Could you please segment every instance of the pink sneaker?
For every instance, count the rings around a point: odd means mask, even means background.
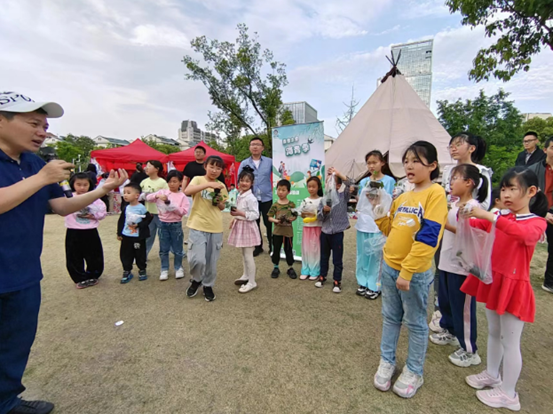
[[[307,275],[301,274],[303,275],[300,275],[299,279],[301,280],[305,280],[309,278],[309,276]]]
[[[514,398],[509,397],[500,387],[488,390],[477,391],[476,395],[479,400],[486,405],[493,408],[506,408],[512,411],[520,411],[521,407],[519,400],[518,393],[516,394]]]
[[[478,374],[467,376],[465,379],[467,384],[473,388],[479,390],[484,388],[489,387],[493,388],[501,386],[502,383],[501,376],[497,378],[492,377],[486,370]]]

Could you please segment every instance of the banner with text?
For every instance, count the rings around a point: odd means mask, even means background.
[[[276,192],[276,187],[279,180],[286,179],[291,182],[291,191],[288,197],[298,208],[303,200],[309,196],[306,182],[312,176],[319,177],[324,186],[324,134],[323,121],[314,123],[290,125],[273,128],[272,139],[273,171],[273,199],[275,203],[278,199]],[[303,227],[303,220],[299,217],[293,223],[294,236],[293,241],[293,252],[296,260],[301,260],[301,250]],[[282,251],[280,256],[284,257]]]

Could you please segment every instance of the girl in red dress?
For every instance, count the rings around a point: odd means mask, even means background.
[[[485,303],[489,329],[487,351],[487,369],[481,373],[466,377],[467,384],[478,390],[476,396],[482,403],[495,408],[507,408],[514,411],[520,410],[519,397],[515,390],[522,366],[520,339],[525,322],[533,322],[535,313],[535,300],[530,281],[530,263],[536,245],[546,230],[546,222],[543,218],[547,211],[548,205],[546,195],[539,189],[537,176],[531,171],[518,167],[508,171],[500,183],[501,201],[510,211],[502,210],[498,215],[476,207],[463,215],[476,218],[471,221],[471,226],[489,231],[492,227],[492,222],[496,223],[495,239],[492,254],[492,265],[493,283],[485,284],[470,274],[460,290],[475,297],[477,301]],[[503,379],[499,372],[499,367],[503,360]]]

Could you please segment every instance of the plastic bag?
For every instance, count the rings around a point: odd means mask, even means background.
[[[381,187],[371,186],[372,180],[366,187],[362,189],[357,206],[357,211],[361,214],[365,214],[376,220],[386,216],[390,210],[393,201],[391,196]],[[372,201],[377,202],[374,207]],[[377,184],[381,183],[375,182]]]
[[[333,173],[327,180],[325,184],[325,192],[323,200],[325,206],[330,206],[331,208],[336,206],[340,203],[340,199],[338,195],[338,191],[336,188],[336,181],[335,176]]]
[[[482,229],[471,227],[470,222],[470,218],[459,217],[457,225],[456,235],[453,247],[454,257],[455,264],[462,268],[466,272],[471,274],[486,284],[491,284],[493,280],[492,273],[492,262],[491,258],[495,235],[495,221],[489,233]]]
[[[375,259],[379,265],[378,276],[376,285],[379,290],[381,286],[381,278],[383,255],[383,250],[385,243],[386,245],[387,238],[384,234],[380,233],[374,235],[371,237],[366,239],[363,246],[364,252],[367,256],[375,256]]]
[[[126,224],[129,226],[133,226],[138,224],[141,220],[142,219],[146,217],[145,215],[141,215],[134,213],[129,213],[131,212],[127,213],[126,214]]]

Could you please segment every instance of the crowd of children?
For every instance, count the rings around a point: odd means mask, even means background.
[[[275,184],[276,200],[269,210],[269,220],[274,226],[272,234],[272,278],[279,278],[281,248],[285,254],[288,276],[295,280],[292,222],[303,219],[301,280],[312,280],[321,289],[327,280],[331,252],[333,265],[333,293],[342,292],[344,233],[350,226],[348,203],[352,194],[369,200],[372,209],[357,212],[357,258],[356,263],[357,295],[373,300],[382,296],[382,319],[381,358],[374,380],[375,389],[389,391],[396,368],[396,351],[401,328],[404,324],[410,333],[407,361],[392,388],[400,397],[411,398],[424,383],[423,373],[428,341],[438,345],[453,345],[459,348],[449,355],[449,361],[460,367],[479,365],[481,361],[477,346],[476,302],[485,303],[488,322],[487,367],[482,373],[466,377],[467,384],[477,390],[476,397],[490,407],[520,410],[516,385],[522,366],[520,339],[525,322],[534,322],[534,296],[529,277],[530,262],[536,245],[545,232],[548,202],[533,171],[516,168],[506,173],[497,189],[491,192],[491,169],[478,164],[485,154],[485,144],[480,138],[467,134],[460,134],[451,139],[449,150],[457,165],[442,172],[443,187],[436,182],[440,175],[436,148],[429,142],[417,141],[404,152],[403,161],[406,177],[413,189],[400,194],[394,190],[395,180],[382,172],[387,163],[381,151],[371,151],[365,158],[370,176],[359,182],[358,191],[352,180],[330,166],[328,170],[334,198],[327,198],[319,178],[311,177],[305,182],[309,195],[298,207],[288,198],[291,188],[289,180],[282,179]],[[121,284],[133,279],[132,268],[137,263],[139,280],[147,280],[147,258],[157,233],[160,237],[161,281],[169,278],[169,251],[174,254],[175,278],[184,278],[182,218],[188,214],[188,261],[191,281],[186,293],[192,299],[201,287],[206,301],[214,301],[218,259],[223,245],[223,210],[229,207],[229,194],[218,178],[225,167],[221,157],[211,156],[205,160],[206,175],[196,177],[182,190],[183,175],[177,171],[169,171],[166,180],[158,176],[163,166],[157,161],[148,161],[145,171],[148,176],[140,185],[132,181],[124,186],[123,197],[126,204],[122,210],[117,229],[123,273]],[[66,218],[66,252],[68,272],[79,289],[96,285],[103,270],[103,251],[96,227],[106,214],[104,203],[97,201],[85,209]],[[251,167],[245,167],[238,176],[238,188],[231,193],[229,244],[242,252],[243,273],[235,282],[241,294],[257,288],[254,249],[260,242],[260,234],[256,225],[259,215],[258,202],[252,192],[255,176]],[[460,220],[468,220],[467,225],[495,235],[491,252],[492,283],[486,282],[459,264],[455,246],[461,236],[456,232]],[[93,189],[95,184],[85,172],[72,177],[71,186],[77,197]],[[438,309],[428,325],[427,308],[431,286],[435,280],[434,259],[436,263]],[[386,241],[381,253],[368,254],[364,247],[377,237]],[[381,202],[385,196],[390,198],[391,207]],[[186,195],[194,199],[191,211]]]

